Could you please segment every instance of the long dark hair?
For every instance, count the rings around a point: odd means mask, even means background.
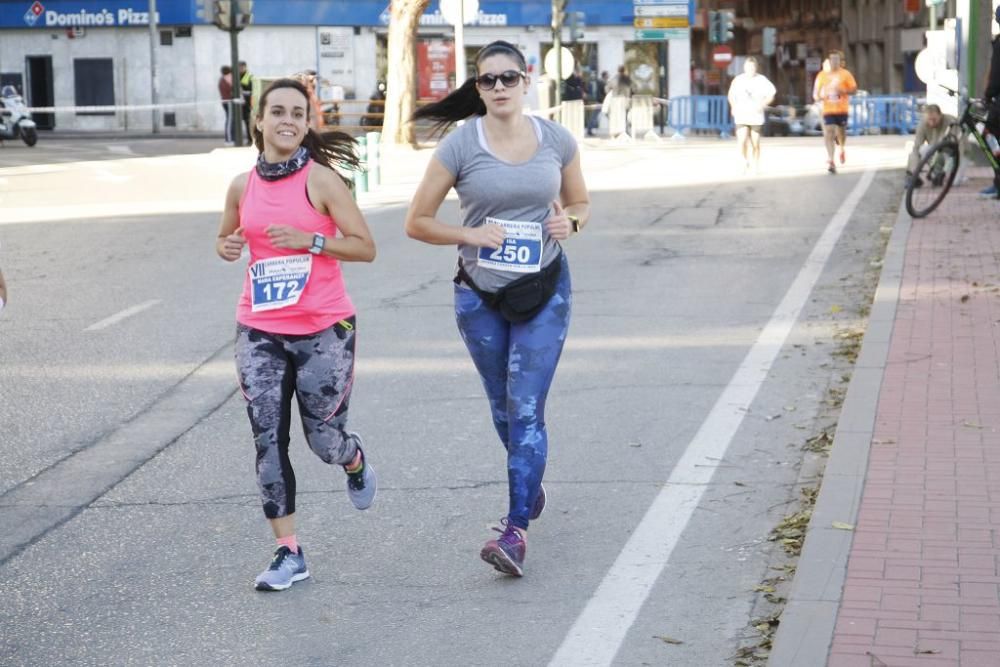
[[[346,132],[332,131],[317,132],[310,127],[301,144],[308,149],[313,160],[335,171],[349,187],[353,187],[353,181],[338,170],[357,171],[361,169],[360,160],[356,151],[356,140]],[[297,79],[283,78],[272,82],[262,94],[256,110],[256,120],[262,120],[269,94],[276,89],[291,88],[301,93],[306,100],[307,120],[311,112],[311,98],[307,87]],[[255,146],[261,154],[264,150],[263,137],[255,124],[251,129]]]
[[[428,119],[436,121],[434,131],[443,131],[451,124],[474,115],[483,116],[488,112],[476,88],[476,77],[470,77],[458,88],[440,101],[418,108],[410,120]],[[481,62],[487,58],[500,54],[511,56],[517,61],[522,72],[527,70],[526,58],[515,45],[505,41],[497,40],[483,47],[476,55],[475,62],[477,72]]]

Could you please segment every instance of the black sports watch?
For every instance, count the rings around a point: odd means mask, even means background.
[[[566,216],[571,223],[573,233],[577,233],[580,232],[580,221],[578,216],[571,215]]]
[[[308,249],[310,253],[318,255],[322,252],[325,246],[325,236],[319,233],[315,233],[313,236],[312,246]]]

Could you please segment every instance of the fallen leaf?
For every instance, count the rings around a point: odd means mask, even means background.
[[[914,649],[914,655],[920,655],[929,654],[931,655],[936,654],[940,654],[941,652],[940,650],[932,649]]]
[[[833,521],[832,526],[833,528],[842,530],[853,531],[855,527],[854,525],[838,521]]]
[[[968,420],[964,420],[962,424],[963,426],[971,428],[980,429],[985,428],[981,425],[974,422],[972,422]]]
[[[742,487],[748,486],[744,483],[739,481],[734,481],[734,485]]]
[[[658,635],[654,635],[653,638],[659,639],[665,643],[675,645],[680,645],[684,643],[683,641],[673,638],[666,636]]]
[[[968,302],[970,297],[966,294],[967,295],[962,295],[960,298],[960,302],[963,303],[964,303]]]
[[[773,415],[765,416],[764,420],[767,422],[770,422],[780,418],[782,414],[775,414]]]
[[[774,586],[766,585],[757,585],[754,589],[754,591],[759,592],[774,593],[776,589]]]
[[[843,310],[841,306],[837,305],[833,305],[832,307],[831,305],[830,311],[832,314],[836,314],[842,311]]]

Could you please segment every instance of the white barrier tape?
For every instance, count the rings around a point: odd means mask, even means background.
[[[243,100],[228,100],[224,102],[220,100],[193,102],[182,102],[167,104],[116,105],[96,106],[68,106],[46,107],[31,107],[26,110],[30,113],[112,113],[122,111],[127,112],[134,111],[171,110],[183,108],[223,104],[228,102],[233,105],[244,105]]]
[[[538,115],[540,116],[545,115],[550,116],[562,109],[562,105],[558,105],[544,109],[540,109],[531,111],[534,115]]]

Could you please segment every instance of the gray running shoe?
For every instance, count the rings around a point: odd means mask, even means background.
[[[281,591],[289,588],[294,583],[305,579],[310,576],[304,557],[304,552],[300,546],[298,554],[294,554],[285,546],[281,546],[275,552],[269,567],[255,579],[255,588],[259,591]]]
[[[357,445],[362,457],[362,470],[356,473],[347,473],[347,493],[354,506],[360,510],[365,510],[373,504],[377,491],[377,481],[374,469],[365,459],[362,447],[363,441],[358,433],[350,433],[357,441]]]
[[[542,513],[546,504],[546,494],[544,486],[540,484],[539,491],[529,516],[529,520],[536,520]]]

